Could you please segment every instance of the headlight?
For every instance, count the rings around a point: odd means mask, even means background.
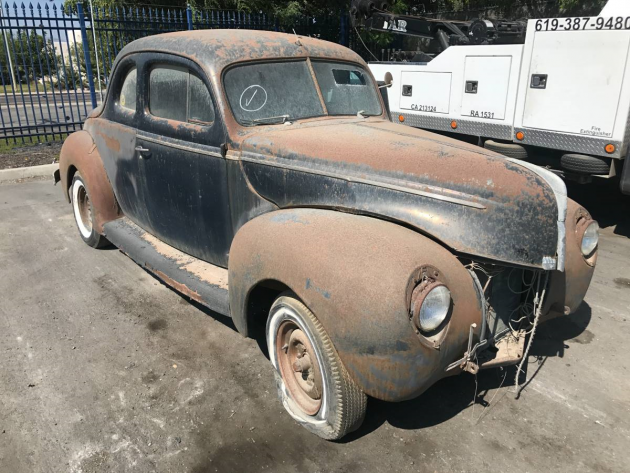
[[[594,251],[598,244],[599,234],[599,226],[597,222],[592,222],[586,229],[582,238],[581,247],[582,254],[585,256],[589,256]]]
[[[416,323],[420,329],[426,332],[432,331],[439,327],[444,321],[448,314],[451,302],[451,294],[447,287],[441,283],[434,282],[427,285],[424,289],[423,294],[415,301],[413,314],[416,318]]]

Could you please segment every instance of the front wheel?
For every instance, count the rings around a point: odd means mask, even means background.
[[[299,423],[314,434],[329,440],[339,439],[360,426],[364,418],[367,401],[366,395],[358,388],[345,369],[323,327],[312,312],[290,293],[285,293],[275,301],[270,311],[266,329],[266,335],[270,358],[274,368],[279,397],[288,413]]]
[[[94,214],[88,191],[81,175],[77,172],[74,176],[71,187],[71,199],[75,220],[81,237],[85,243],[94,248],[100,248],[109,244],[106,238],[101,235],[95,230],[94,223]]]

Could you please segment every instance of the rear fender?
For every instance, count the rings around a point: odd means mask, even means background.
[[[83,130],[71,134],[65,141],[60,152],[59,167],[59,176],[66,201],[70,202],[70,188],[74,174],[78,171],[86,183],[95,216],[95,228],[98,233],[103,234],[103,225],[122,216],[111,185],[104,168],[103,163],[97,148],[89,132]]]
[[[250,221],[239,230],[231,246],[229,266],[230,309],[236,328],[245,335],[250,334],[254,324],[248,313],[249,299],[254,289],[269,282],[290,288],[315,315],[325,328],[348,372],[362,390],[373,397],[390,401],[398,401],[415,397],[444,375],[446,366],[462,356],[466,348],[471,323],[480,327],[481,307],[471,276],[458,260],[445,248],[408,228],[373,218],[320,209],[290,209],[267,213]],[[422,336],[410,320],[409,311],[412,292],[422,273],[429,266],[436,268],[452,293],[453,305],[449,323],[433,338]]]

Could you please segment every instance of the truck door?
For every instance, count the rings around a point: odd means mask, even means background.
[[[415,112],[436,113],[448,114],[450,105],[451,83],[451,72],[402,71],[401,75],[400,94],[400,108],[404,110],[410,110]]]
[[[512,60],[511,56],[466,56],[465,63],[463,93],[461,105],[461,115],[473,118],[481,118],[499,120],[505,120],[505,115]]]
[[[557,31],[536,31],[533,41],[530,64],[524,64],[523,70],[527,75],[520,84],[525,86],[518,94],[525,94],[522,121],[523,127],[551,131],[611,138],[617,118],[626,119],[618,116],[619,101],[626,67],[630,37],[630,31],[605,29],[599,30],[564,31],[558,27]],[[567,19],[558,19],[562,23]]]

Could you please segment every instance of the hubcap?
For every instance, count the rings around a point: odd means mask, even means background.
[[[304,332],[293,321],[284,321],[278,329],[276,343],[276,354],[282,378],[292,398],[307,415],[315,415],[321,407],[323,390],[322,385],[322,377],[315,350]]]

